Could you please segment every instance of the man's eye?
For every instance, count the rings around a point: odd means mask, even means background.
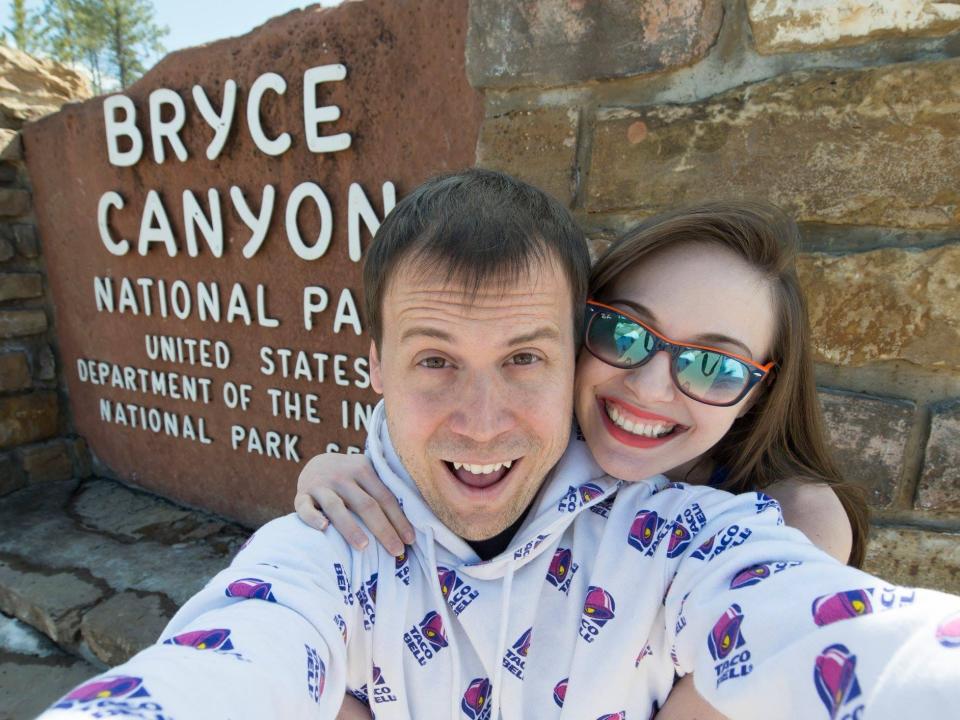
[[[516,365],[530,365],[537,362],[541,359],[533,353],[519,353],[511,357],[511,362]]]
[[[442,369],[448,366],[447,361],[441,357],[429,357],[420,361],[419,364],[424,367],[430,369]]]

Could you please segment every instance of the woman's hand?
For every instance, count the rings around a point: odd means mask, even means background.
[[[381,481],[364,455],[350,455],[335,453],[327,453],[313,457],[303,468],[298,479],[297,494],[294,501],[296,512],[304,522],[318,530],[325,530],[330,522],[355,549],[363,550],[369,542],[367,536],[351,513],[356,513],[380,543],[394,556],[402,555],[405,545],[415,541],[415,531],[404,515],[396,498]]]
[[[372,714],[368,707],[363,704],[350,694],[346,694],[340,710],[335,720],[372,720]]]

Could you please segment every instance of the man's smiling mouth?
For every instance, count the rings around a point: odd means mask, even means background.
[[[455,478],[464,484],[474,488],[485,488],[493,486],[503,480],[511,471],[521,458],[483,464],[449,460],[443,461],[447,468]]]

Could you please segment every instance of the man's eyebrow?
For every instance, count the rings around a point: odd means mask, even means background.
[[[550,326],[544,326],[531,331],[515,336],[503,343],[507,346],[514,346],[526,344],[540,340],[560,340],[560,333],[557,328]]]
[[[753,358],[752,351],[741,341],[726,335],[718,333],[705,333],[689,338],[688,342],[706,345],[714,345],[721,343],[731,344],[742,350],[741,354],[748,358]],[[627,306],[632,311],[643,319],[648,321],[656,327],[656,316],[650,309],[643,305],[630,300],[622,299],[612,299],[606,303],[613,305],[619,304]],[[659,331],[659,328],[653,327]]]
[[[400,342],[404,342],[414,337],[425,337],[432,338],[451,343],[453,342],[453,337],[448,333],[439,329],[427,326],[415,326],[406,329],[401,335]]]

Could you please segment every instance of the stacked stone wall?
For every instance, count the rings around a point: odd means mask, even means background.
[[[3,45],[0,49],[0,189],[0,496],[32,483],[62,480],[90,475],[89,453],[83,440],[73,434],[57,354],[53,308],[48,291],[42,249],[38,234],[20,134],[22,123],[57,110],[64,102],[89,96],[88,86],[77,73],[58,64],[38,60]]]
[[[866,489],[874,517],[867,567],[898,582],[960,591],[960,141],[960,5],[912,0],[612,0],[600,4],[570,0],[474,0],[467,59],[471,81],[485,92],[486,115],[478,148],[478,164],[508,171],[543,187],[568,204],[591,237],[594,254],[635,221],[676,205],[716,199],[754,199],[774,202],[797,218],[803,235],[799,268],[809,300],[818,383],[835,453],[846,476]]]

